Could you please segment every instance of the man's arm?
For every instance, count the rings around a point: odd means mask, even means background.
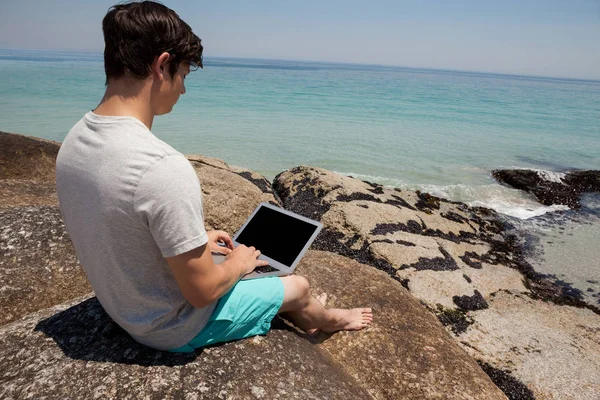
[[[165,258],[171,268],[178,285],[184,296],[194,307],[201,308],[212,304],[225,294],[245,275],[258,266],[268,265],[266,261],[257,259],[261,253],[253,247],[247,247],[243,245],[239,245],[228,255],[223,263],[215,264],[212,258],[208,245],[204,245],[174,257]]]

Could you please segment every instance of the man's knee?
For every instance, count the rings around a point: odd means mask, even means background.
[[[284,285],[284,302],[290,305],[294,304],[295,308],[300,307],[300,308],[308,304],[310,300],[310,286],[307,279],[298,275],[293,275],[282,278]]]

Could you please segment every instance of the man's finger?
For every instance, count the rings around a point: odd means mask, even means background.
[[[234,247],[233,242],[229,235],[225,232],[222,232],[225,234],[220,239],[225,243],[226,247],[232,250],[233,250]]]

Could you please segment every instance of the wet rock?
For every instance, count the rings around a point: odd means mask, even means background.
[[[496,170],[491,173],[499,182],[504,183],[518,189],[526,191],[535,195],[540,202],[545,205],[554,205],[556,204],[565,205],[576,209],[581,207],[579,199],[581,193],[588,192],[600,192],[600,171],[589,170],[581,171],[573,171],[561,174],[542,171],[523,169],[515,169],[511,170]]]

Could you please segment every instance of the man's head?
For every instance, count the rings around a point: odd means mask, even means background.
[[[175,12],[162,4],[151,1],[143,1],[116,5],[110,8],[102,23],[105,43],[104,60],[107,86],[113,80],[124,78],[140,80],[145,80],[152,76],[158,84],[153,85],[153,92],[158,93],[167,100],[173,100],[172,104],[157,104],[156,115],[169,112],[181,93],[186,92],[182,81],[191,68],[202,67],[202,47],[200,38],[195,35],[189,25],[179,18]]]

